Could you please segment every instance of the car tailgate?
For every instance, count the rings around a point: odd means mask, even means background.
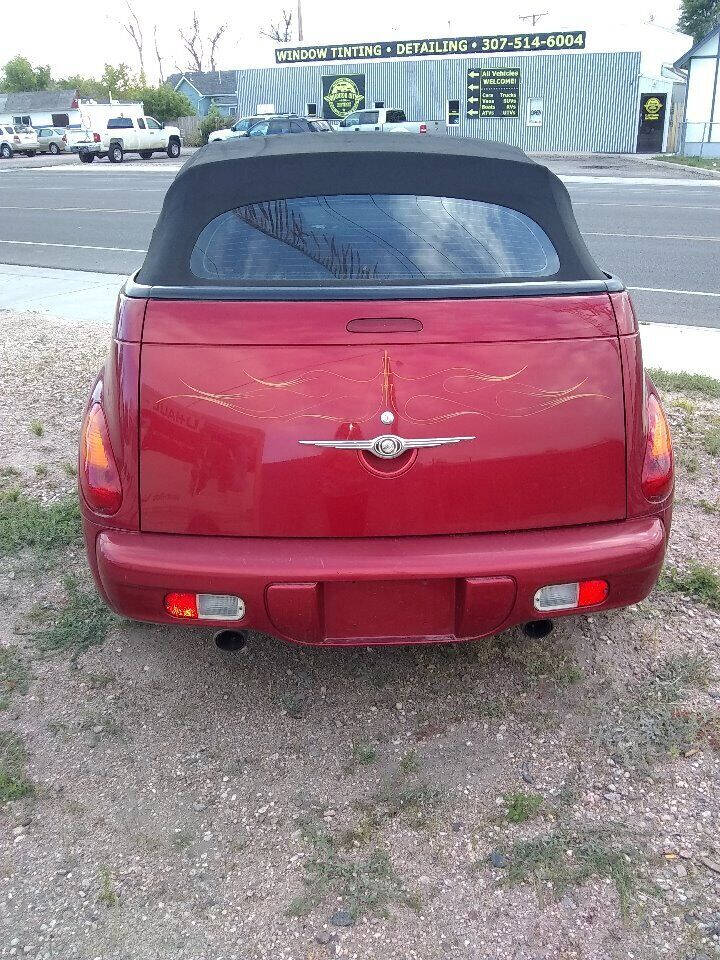
[[[617,520],[626,516],[626,477],[623,384],[616,324],[609,296],[603,295],[493,298],[476,300],[291,302],[149,301],[143,335],[140,396],[140,466],[141,526],[144,531],[257,537],[348,537],[452,534],[535,529]],[[368,453],[307,445],[303,441],[369,440],[384,433],[411,439],[471,438],[382,460]]]

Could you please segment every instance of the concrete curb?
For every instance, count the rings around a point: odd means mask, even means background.
[[[661,167],[666,170],[674,170],[674,169],[701,174],[695,179],[720,179],[720,170],[712,170],[702,167],[698,167],[687,164],[682,164],[660,160],[653,158],[636,156],[637,161],[642,163]]]

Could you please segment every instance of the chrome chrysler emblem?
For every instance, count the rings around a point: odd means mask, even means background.
[[[446,437],[407,439],[388,434],[365,440],[322,440],[318,441],[300,440],[299,444],[342,450],[354,450],[367,451],[382,459],[393,459],[412,449],[430,448],[477,439],[473,436]]]

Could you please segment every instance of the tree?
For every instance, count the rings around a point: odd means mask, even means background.
[[[260,35],[277,43],[284,43],[292,40],[292,23],[293,15],[291,10],[282,9],[282,22],[275,23],[271,22],[267,27],[260,30]]]
[[[128,65],[121,63],[116,66],[109,64],[105,64],[104,70],[100,81],[107,95],[115,98],[126,96],[131,89],[143,83],[143,77],[136,79],[132,76]]]
[[[200,72],[203,70],[203,63],[204,53],[201,33],[199,19],[196,11],[193,11],[193,17],[190,29],[186,30],[179,28],[178,32],[189,59],[189,63],[190,69]]]
[[[209,47],[209,52],[210,70],[216,70],[216,52],[218,45],[228,28],[228,23],[223,23],[217,27],[216,31],[208,37]]]
[[[120,25],[132,41],[136,48],[139,62],[141,82],[145,83],[144,50],[144,41],[141,23],[134,9],[129,0],[126,0],[127,14],[127,19],[124,21],[120,21]]]
[[[229,118],[221,114],[215,105],[213,106],[200,124],[199,129],[203,144],[207,144],[209,135],[216,130],[225,129],[230,125]]]
[[[76,90],[79,98],[84,99],[98,99],[108,96],[108,91],[102,81],[96,78],[82,76],[78,74],[56,80],[53,85],[59,89],[68,88]]]
[[[209,50],[209,65],[212,70],[217,69],[216,62],[217,47],[229,28],[229,24],[224,22],[205,35],[197,13],[194,9],[190,28],[178,28],[178,33],[188,58],[188,70],[202,72],[205,68],[205,49],[204,40],[206,40]]]
[[[165,82],[163,63],[163,58],[160,53],[158,38],[158,26],[156,23],[153,28],[153,34],[154,48],[158,66],[159,81],[161,85]]]
[[[129,93],[132,98],[143,102],[145,113],[163,123],[174,121],[181,117],[193,116],[195,111],[191,103],[185,95],[175,91],[170,86],[162,86],[156,87],[140,87],[132,89]]]
[[[699,41],[716,26],[720,23],[720,0],[682,0],[680,17],[678,21],[678,29],[685,33],[690,34],[695,42]]]
[[[39,66],[34,68],[28,59],[19,55],[6,63],[3,69],[4,76],[0,84],[0,88],[4,92],[19,92],[45,90],[52,84],[50,66]]]

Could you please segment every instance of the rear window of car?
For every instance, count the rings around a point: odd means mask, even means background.
[[[558,256],[548,236],[532,219],[513,209],[480,201],[443,197],[381,194],[318,196],[260,202],[235,208],[213,219],[199,235],[191,256],[190,269],[197,278],[256,284],[284,282],[321,282],[331,280],[354,282],[447,282],[550,277],[560,269]]]
[[[108,120],[107,129],[120,129],[133,128],[133,123],[131,118],[118,117],[120,118],[112,118]]]

